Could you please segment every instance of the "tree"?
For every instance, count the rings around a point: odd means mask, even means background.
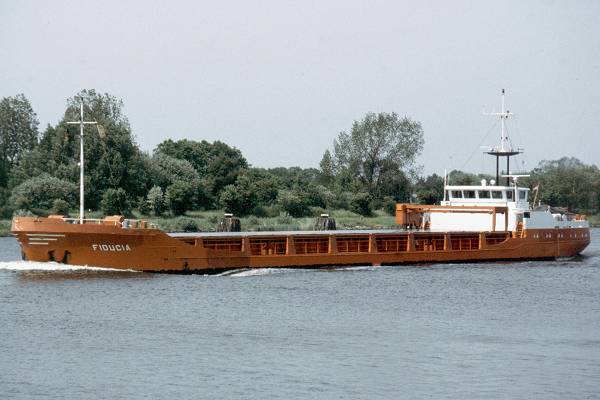
[[[564,157],[558,160],[543,161],[533,170],[529,181],[531,186],[539,184],[539,198],[542,202],[554,206],[565,207],[574,212],[591,213],[597,213],[600,202],[600,171],[597,166],[585,164],[575,158]]]
[[[482,175],[478,175],[471,173],[465,172],[458,170],[452,170],[448,175],[448,185],[479,185],[482,179],[490,180],[492,176]]]
[[[115,189],[113,188],[108,188],[104,193],[101,202],[101,209],[105,215],[120,215],[131,216],[131,206],[126,193],[124,189],[120,188]]]
[[[443,189],[444,191],[444,179],[436,174],[431,175],[424,178],[420,178],[417,182],[415,186],[415,191],[417,195],[417,198],[420,204],[430,204],[428,205],[439,204],[443,200],[444,196]]]
[[[28,100],[22,93],[13,97],[4,97],[0,101],[0,186],[5,187],[7,183],[8,176],[8,172],[20,161],[24,154],[34,148],[37,143],[38,137],[38,127],[39,123],[37,116]]]
[[[66,122],[79,120],[80,104],[82,97],[84,102],[84,115],[87,120],[96,120],[102,128],[100,133],[95,125],[86,125],[84,129],[84,138],[86,198],[86,207],[97,208],[106,189],[121,187],[125,189],[128,198],[135,199],[146,194],[150,186],[148,177],[149,163],[148,157],[140,151],[135,142],[127,119],[123,112],[123,102],[108,93],[101,94],[93,90],[83,90],[68,100],[65,113],[61,121],[55,126],[48,126],[44,132],[37,147],[23,156],[18,166],[11,171],[9,185],[13,187],[30,178],[45,172],[63,180],[74,182],[79,182],[79,128]]]
[[[363,192],[358,193],[354,194],[350,202],[350,210],[356,213],[367,217],[372,215],[372,198],[370,194]]]
[[[219,199],[220,205],[227,211],[242,216],[252,213],[256,207],[270,205],[276,200],[278,192],[278,182],[277,178],[265,170],[257,168],[252,168],[244,171],[239,175],[234,185],[227,185],[221,192]]]
[[[52,214],[59,215],[68,215],[70,207],[70,204],[66,201],[62,199],[56,199],[53,201],[53,205],[51,210]]]
[[[39,209],[48,210],[52,208],[56,199],[61,199],[67,202],[69,206],[73,206],[77,203],[78,191],[77,185],[51,176],[47,174],[44,174],[27,180],[16,187],[12,191],[9,202],[13,205],[15,209]]]
[[[184,159],[179,159],[160,152],[156,152],[151,159],[150,168],[150,173],[151,179],[155,186],[163,187],[167,187],[177,181],[183,181],[197,184],[199,181],[199,175],[190,162]]]
[[[302,217],[306,216],[310,214],[310,208],[305,200],[295,192],[287,190],[283,190],[278,193],[277,202],[280,206],[282,210],[286,212],[293,217]]]
[[[193,209],[195,201],[194,196],[194,188],[190,183],[182,181],[176,181],[167,188],[165,198],[166,203],[174,215],[183,215],[188,210]]]
[[[421,124],[406,117],[401,118],[395,113],[369,113],[360,121],[355,121],[349,134],[342,131],[334,142],[334,164],[338,170],[346,170],[349,176],[358,181],[371,195],[380,196],[380,187],[388,176],[396,174],[403,170],[414,172],[416,165],[416,158],[421,153],[424,142]]]
[[[200,142],[185,139],[177,141],[169,139],[157,145],[156,151],[168,155],[172,157],[190,162],[200,176],[206,183],[205,185],[210,187],[210,191],[213,196],[217,196],[220,191],[226,186],[235,182],[240,172],[248,167],[247,161],[239,150],[224,143],[219,141],[211,143],[204,140]]]
[[[150,209],[154,214],[155,216],[159,216],[163,213],[165,206],[165,201],[163,192],[161,186],[153,186],[148,193],[147,197],[147,201]]]
[[[327,149],[324,154],[319,164],[320,172],[320,180],[323,185],[329,185],[333,180],[335,176],[335,170],[334,161],[329,150]]]

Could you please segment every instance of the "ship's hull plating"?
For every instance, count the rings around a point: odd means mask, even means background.
[[[526,230],[519,234],[508,232],[501,238],[497,232],[405,232],[385,233],[374,231],[351,235],[334,232],[315,232],[311,235],[299,235],[292,232],[276,234],[245,234],[211,236],[201,234],[173,237],[157,229],[127,229],[99,224],[72,224],[41,218],[24,217],[13,220],[13,233],[20,243],[24,260],[46,262],[51,261],[71,264],[144,271],[212,273],[229,269],[281,267],[313,267],[355,265],[392,265],[396,264],[538,259],[575,256],[590,243],[590,228],[548,229]]]

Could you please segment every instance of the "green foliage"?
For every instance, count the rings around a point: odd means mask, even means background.
[[[247,215],[253,211],[258,205],[269,205],[273,203],[277,197],[278,191],[278,180],[273,175],[262,169],[252,168],[242,172],[238,177],[235,184],[226,186],[221,192],[219,200],[220,205],[228,212],[241,216]]]
[[[156,216],[160,216],[164,212],[165,208],[165,200],[163,192],[161,186],[153,186],[148,193],[147,197],[147,201],[149,208],[150,212],[151,212]]]
[[[0,218],[11,218],[14,211],[14,209],[12,205],[11,205],[9,201],[10,191],[6,188],[0,187]]]
[[[434,174],[424,178],[420,178],[417,182],[415,186],[418,202],[421,204],[430,204],[428,205],[439,204],[443,199],[444,195],[443,193],[444,181],[443,177]]]
[[[132,201],[142,214],[160,216],[168,209],[175,215],[202,209],[212,209],[218,205],[239,216],[253,214],[260,219],[260,229],[288,228],[312,225],[312,221],[290,222],[287,218],[308,216],[334,209],[353,210],[351,222],[360,227],[365,215],[372,215],[374,208],[390,215],[380,217],[386,221],[393,218],[396,203],[415,201],[432,205],[443,199],[443,179],[437,175],[416,177],[416,159],[423,149],[423,132],[420,123],[393,113],[368,113],[360,120],[354,122],[350,131],[340,133],[334,142],[333,151],[325,150],[318,169],[297,167],[272,169],[250,168],[240,150],[218,141],[167,140],[159,144],[152,158],[140,151],[132,135],[128,120],[123,112],[123,102],[113,96],[90,90],[84,90],[68,100],[63,118],[54,126],[48,125],[39,138],[37,117],[27,99],[22,95],[0,99],[0,215],[5,217],[20,209],[43,215],[49,212],[65,214],[77,204],[79,173],[79,128],[66,122],[78,120],[80,99],[84,100],[85,119],[98,121],[103,134],[92,124],[85,127],[85,170],[86,208],[101,209],[110,214],[129,214]],[[596,213],[600,204],[600,169],[573,158],[564,158],[559,160],[545,161],[532,171],[531,178],[519,180],[520,185],[540,186],[538,200],[579,213]],[[452,185],[479,185],[482,178],[490,180],[490,176],[451,171],[448,183]],[[203,229],[214,225],[208,221],[201,222]]]
[[[157,147],[156,151],[170,156],[179,159],[188,161],[193,167],[204,181],[206,187],[211,189],[207,191],[213,196],[217,196],[225,186],[235,183],[239,174],[248,167],[247,161],[239,150],[219,141],[211,143],[204,140],[200,142],[183,139],[184,140],[174,141],[170,139],[160,143]]]
[[[198,225],[194,219],[186,217],[178,217],[176,220],[176,227],[177,231],[184,232],[197,232],[198,230]]]
[[[249,193],[240,193],[235,185],[227,185],[221,192],[219,200],[220,205],[226,212],[238,215],[246,215],[247,211],[248,210],[255,207],[255,201],[251,198]]]
[[[65,201],[70,205],[74,205],[78,196],[78,187],[74,184],[46,174],[44,174],[33,178],[30,178],[13,189],[9,201],[13,205],[15,209],[51,209],[55,199],[61,199]]]
[[[352,198],[350,202],[350,210],[354,212],[363,216],[370,216],[373,214],[372,203],[372,196],[368,193],[360,192],[355,194]]]
[[[420,124],[405,117],[401,118],[395,113],[368,113],[362,120],[354,122],[350,133],[341,132],[334,142],[334,163],[341,178],[341,184],[346,188],[352,183],[357,184],[376,198],[380,198],[393,192],[394,188],[385,188],[390,185],[397,186],[396,177],[405,169],[414,172],[416,159],[421,152],[424,144],[423,131]]]
[[[102,212],[106,215],[118,215],[131,216],[131,206],[126,193],[124,189],[120,188],[114,189],[115,188],[110,188],[105,191],[101,201],[101,208]]]
[[[167,187],[178,181],[198,183],[200,177],[190,162],[184,159],[180,159],[158,152],[153,155],[150,166],[151,179],[155,186],[163,187]]]
[[[18,164],[24,154],[31,150],[37,145],[39,121],[28,100],[22,93],[13,97],[5,97],[0,100],[0,187],[5,187],[7,183],[9,171]]]
[[[22,209],[17,209],[16,211],[15,209],[13,216],[18,217],[30,217],[35,216],[30,210]]]
[[[392,197],[386,197],[385,199],[384,197],[382,204],[382,208],[384,212],[391,216],[395,216],[396,212],[396,205],[398,202]]]
[[[310,215],[311,211],[306,199],[301,197],[298,193],[292,191],[286,190],[280,190],[276,201],[283,211],[296,218],[305,216]]]
[[[165,202],[174,215],[183,215],[188,210],[194,208],[194,188],[190,183],[182,181],[176,181],[166,189]]]
[[[350,210],[350,204],[354,195],[352,192],[345,191],[341,191],[337,190],[333,195],[332,203],[329,206],[329,208],[335,209],[339,209]]]
[[[329,150],[326,150],[319,164],[320,172],[320,183],[324,185],[330,185],[334,181],[335,175],[335,168],[334,161]]]
[[[68,215],[71,205],[66,201],[62,199],[55,199],[52,206],[51,213],[57,215]]]
[[[579,159],[566,157],[558,160],[548,161],[543,161],[532,172],[529,182],[531,187],[539,185],[539,201],[553,206],[566,207],[572,212],[587,213],[597,213],[600,203],[600,171],[597,166],[584,164]]]
[[[147,199],[143,197],[139,197],[137,201],[137,208],[138,210],[141,215],[146,216],[150,214],[151,213],[151,209],[149,203]]]
[[[278,224],[283,225],[289,225],[293,223],[293,216],[285,211],[280,213],[276,220]]]
[[[129,123],[122,110],[123,102],[108,94],[100,94],[92,90],[84,90],[75,96],[67,100],[67,108],[61,121],[55,126],[48,126],[42,135],[39,145],[33,150],[25,154],[18,166],[11,171],[9,185],[13,188],[31,177],[47,173],[65,181],[77,182],[79,178],[79,130],[77,126],[67,124],[67,121],[79,121],[79,105],[82,97],[84,101],[84,116],[86,120],[95,120],[103,129],[104,135],[100,135],[96,126],[86,125],[84,132],[86,199],[86,207],[97,209],[106,189],[120,187],[125,189],[128,197],[132,199],[145,195],[148,188],[148,157],[141,152],[133,139]]]

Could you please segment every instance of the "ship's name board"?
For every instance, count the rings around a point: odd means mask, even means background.
[[[104,251],[115,252],[130,251],[132,250],[129,244],[92,244],[92,249],[95,251]]]

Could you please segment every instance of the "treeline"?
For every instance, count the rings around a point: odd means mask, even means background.
[[[79,120],[79,103],[83,97],[85,119],[97,121],[99,126],[85,125],[85,192],[87,209],[100,210],[107,215],[117,214],[132,215],[133,209],[143,215],[181,215],[191,210],[221,209],[238,215],[275,216],[285,213],[294,217],[309,216],[337,209],[346,209],[367,216],[377,209],[384,209],[393,215],[395,202],[436,203],[443,198],[443,177],[436,175],[420,176],[416,160],[424,147],[423,131],[420,123],[393,113],[369,113],[353,123],[349,131],[339,133],[331,149],[325,151],[318,168],[259,168],[250,166],[239,150],[219,141],[165,140],[150,155],[139,149],[123,109],[122,101],[110,95],[86,89],[68,100],[64,114],[56,126],[48,125],[40,134],[37,116],[24,94],[0,99],[0,217],[9,218],[15,213],[60,214],[77,213],[79,181],[79,127],[66,122]],[[565,158],[557,161],[542,162],[525,183],[530,186],[540,185],[539,200],[579,212],[596,213],[600,202],[600,173],[596,166]],[[482,177],[453,170],[449,179],[452,184],[478,183]]]

